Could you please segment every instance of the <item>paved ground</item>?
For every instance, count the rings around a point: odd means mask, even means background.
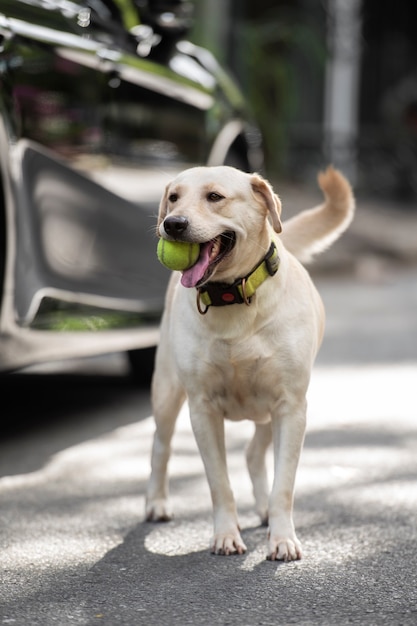
[[[304,546],[304,560],[290,564],[278,564],[265,561],[265,533],[254,514],[242,452],[250,428],[233,425],[228,430],[230,472],[238,501],[247,555],[240,557],[213,557],[206,549],[211,530],[209,497],[201,465],[184,411],[176,434],[172,470],[172,489],[177,518],[170,524],[156,525],[143,523],[143,493],[148,471],[148,456],[152,426],[149,418],[133,420],[149,413],[146,395],[126,389],[109,377],[106,391],[91,387],[89,396],[80,382],[53,382],[63,396],[71,390],[90,399],[97,392],[103,397],[85,408],[85,400],[58,423],[27,433],[1,446],[3,477],[0,482],[2,540],[0,623],[20,626],[89,624],[124,625],[193,625],[352,624],[410,626],[417,621],[416,438],[414,386],[417,365],[318,366],[310,390],[309,428],[297,480],[296,525]]]

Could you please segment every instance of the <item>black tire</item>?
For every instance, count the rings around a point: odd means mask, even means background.
[[[129,351],[127,353],[130,366],[130,377],[137,387],[138,386],[144,388],[149,387],[151,383],[155,360],[156,346],[152,346],[152,347]]]
[[[243,152],[238,150],[234,146],[229,151],[225,159],[224,164],[225,165],[233,167],[245,172],[249,172],[249,165],[248,160],[246,156]]]

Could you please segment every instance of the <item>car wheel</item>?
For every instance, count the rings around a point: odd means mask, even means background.
[[[249,161],[248,154],[248,147],[246,143],[242,137],[238,137],[228,151],[224,161],[224,165],[231,166],[236,168],[245,172],[252,172],[253,169]]]
[[[156,345],[152,347],[128,351],[128,359],[130,367],[130,377],[135,384],[136,385],[142,387],[146,387],[150,386],[154,367],[156,349]]]

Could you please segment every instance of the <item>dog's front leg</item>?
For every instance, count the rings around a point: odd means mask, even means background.
[[[246,551],[246,547],[241,537],[239,529],[236,506],[228,475],[226,457],[224,425],[223,418],[216,415],[210,415],[200,409],[190,406],[191,421],[195,437],[205,468],[207,479],[210,487],[213,509],[214,534],[210,544],[210,549],[212,553],[221,555],[242,554]]]
[[[291,407],[281,408],[279,416],[273,417],[272,423],[274,450],[274,478],[269,503],[268,559],[289,561],[300,559],[302,555],[301,544],[297,538],[294,527],[293,518],[293,507],[295,479],[301,451],[304,439],[306,406],[304,401],[300,407]]]
[[[152,383],[152,403],[156,427],[153,441],[151,459],[151,473],[148,483],[146,497],[146,521],[169,521],[173,516],[168,495],[168,479],[167,472],[171,449],[171,442],[178,414],[185,399],[185,392],[173,374],[171,369],[167,368],[167,358],[163,357],[158,359],[158,355]]]

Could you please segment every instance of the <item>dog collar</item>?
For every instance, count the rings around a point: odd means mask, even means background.
[[[272,242],[270,248],[265,256],[248,275],[242,278],[238,278],[235,282],[231,284],[216,282],[210,282],[201,287],[197,288],[197,307],[200,314],[206,314],[210,306],[222,306],[234,304],[245,304],[249,306],[251,303],[251,299],[260,285],[269,277],[274,275],[278,271],[280,260],[276,245]]]

